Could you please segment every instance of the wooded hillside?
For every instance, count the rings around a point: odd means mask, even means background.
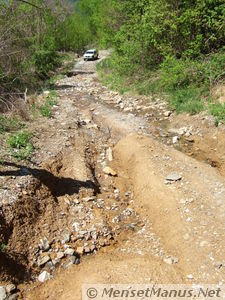
[[[225,43],[225,5],[224,0],[199,0],[195,1],[163,0],[156,1],[152,0],[111,0],[105,1],[101,0],[65,1],[43,0],[18,1],[1,1],[0,35],[1,39],[0,55],[1,89],[1,102],[7,99],[6,94],[13,90],[17,91],[36,83],[37,78],[42,80],[48,77],[49,71],[55,68],[60,62],[58,51],[64,50],[81,51],[88,45],[93,45],[101,47],[111,47],[115,50],[112,58],[100,67],[114,70],[112,76],[105,79],[117,86],[124,85],[128,81],[135,84],[135,89],[142,93],[163,92],[173,94],[172,101],[172,106],[180,110],[196,112],[202,109],[204,99],[209,96],[211,87],[215,84],[223,80],[225,59],[224,49]]]

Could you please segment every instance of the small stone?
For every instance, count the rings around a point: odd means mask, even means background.
[[[66,255],[71,255],[71,257],[74,253],[75,252],[74,249],[68,248],[64,251],[65,256]]]
[[[75,262],[75,258],[76,260],[75,256],[71,256],[69,259],[69,260],[73,265]]]
[[[47,239],[48,238],[44,238],[40,240],[40,244],[39,245],[40,249],[44,251],[48,251],[50,247],[49,243]]]
[[[81,199],[85,202],[89,202],[94,201],[96,200],[95,196],[91,196]]]
[[[171,173],[166,177],[166,181],[171,182],[173,182],[178,181],[182,179],[182,176],[180,174],[176,173]]]
[[[115,176],[117,176],[117,173],[111,168],[107,166],[103,169],[103,172],[108,175]]]
[[[91,252],[90,247],[86,246],[85,248],[84,246],[84,252],[86,253],[90,253]]]
[[[164,114],[165,117],[169,117],[172,113],[172,111],[165,111]]]
[[[221,262],[217,262],[216,261],[215,266],[217,269],[221,269],[223,267],[223,263]]]
[[[179,139],[179,137],[178,136],[174,136],[172,139],[172,143],[174,144],[178,143]]]
[[[104,238],[100,238],[99,240],[99,244],[102,248],[103,247],[105,246],[105,242]]]
[[[187,276],[187,280],[188,279],[192,280],[193,279],[193,275],[192,274],[188,274]]]
[[[61,251],[57,253],[57,259],[62,259],[64,256],[64,252],[61,252]]]
[[[164,259],[164,262],[171,265],[174,264],[178,263],[179,259],[178,261],[178,258],[174,257],[168,257]]]
[[[68,233],[64,233],[62,236],[62,243],[64,244],[70,241],[70,239],[71,235]]]
[[[4,286],[0,286],[0,300],[4,300],[7,299],[6,290]]]
[[[74,199],[72,202],[76,204],[80,204],[80,201],[78,199]]]
[[[77,254],[82,255],[84,251],[84,247],[79,247],[76,249],[76,253],[79,253]]]
[[[50,279],[50,275],[47,271],[43,271],[38,277],[38,281],[43,282],[44,282]]]
[[[19,296],[18,294],[13,294],[11,295],[6,299],[11,300],[16,300],[20,297]]]
[[[110,149],[109,147],[106,151],[106,157],[109,162],[111,162],[113,159],[113,155],[111,147]]]
[[[50,257],[47,255],[43,257],[40,257],[37,262],[38,266],[42,266],[45,265],[49,260],[50,262]]]
[[[188,233],[184,235],[184,240],[187,240],[185,241],[189,240],[190,237]]]
[[[59,264],[60,263],[60,259],[56,258],[57,259],[52,260],[53,265],[55,266]]]
[[[10,284],[6,286],[6,292],[9,294],[15,291],[16,290],[16,286],[14,284]]]

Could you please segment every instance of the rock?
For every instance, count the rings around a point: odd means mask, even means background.
[[[49,260],[50,262],[50,257],[47,255],[43,257],[40,257],[37,262],[38,266],[42,266],[45,265]]]
[[[57,253],[57,259],[62,259],[64,256],[64,252],[61,252],[61,251]]]
[[[176,134],[180,136],[184,135],[187,131],[187,129],[188,128],[184,127],[179,129],[173,128],[169,129],[168,132],[174,134]]]
[[[38,277],[38,281],[43,282],[44,282],[50,279],[51,276],[50,275],[47,271],[43,271]]]
[[[71,257],[74,253],[75,252],[74,249],[68,248],[64,251],[65,256],[66,255],[71,255]]]
[[[90,197],[86,197],[82,199],[84,202],[89,202],[97,200],[96,199],[96,197],[94,196],[88,196]]]
[[[190,237],[188,233],[184,235],[184,240],[186,240],[186,241],[190,239]]]
[[[174,264],[178,263],[179,259],[178,261],[178,258],[174,257],[168,257],[164,259],[164,262],[171,265]]]
[[[80,255],[82,255],[84,251],[84,247],[79,247],[76,249],[76,253]]]
[[[75,257],[76,256],[71,256],[69,260],[69,263],[64,266],[64,268],[68,268],[73,265],[76,264],[74,265],[78,265],[80,262],[79,258]]]
[[[84,252],[86,253],[90,253],[91,251],[90,247],[86,246],[85,248],[84,246]]]
[[[171,182],[173,182],[178,181],[182,179],[182,176],[177,173],[171,173],[166,177],[166,181]]]
[[[187,276],[187,280],[188,279],[192,280],[193,279],[193,275],[192,274],[188,274]]]
[[[113,153],[111,148],[108,148],[106,151],[106,157],[109,162],[111,162],[113,159]]]
[[[117,176],[117,173],[111,168],[107,166],[103,169],[103,172],[108,175],[115,176]]]
[[[125,105],[122,101],[119,105],[122,110],[125,106]]]
[[[12,294],[14,295],[10,295],[8,298],[8,300],[16,300],[20,297],[19,296],[18,294]]]
[[[7,299],[6,290],[4,286],[0,286],[0,300],[4,300]]]
[[[69,259],[70,263],[74,264],[75,262],[75,258],[76,260],[75,256],[71,256]]]
[[[179,139],[179,137],[178,136],[174,136],[172,139],[172,143],[174,144],[178,143]]]
[[[165,111],[164,114],[165,117],[169,117],[172,113],[172,111]]]
[[[184,135],[187,131],[188,130],[187,127],[183,127],[179,129],[178,132],[179,135]]]
[[[75,204],[80,204],[80,201],[78,199],[74,199],[72,202]]]
[[[44,238],[40,240],[40,244],[39,245],[40,249],[44,251],[48,251],[50,247],[49,243],[47,239],[48,238]]]
[[[55,266],[59,264],[60,263],[60,259],[56,258],[57,259],[52,260],[53,265]]]
[[[64,233],[62,236],[62,244],[64,244],[70,241],[70,237],[71,237],[69,233]]]
[[[217,269],[221,269],[223,267],[223,263],[221,262],[217,262],[216,261],[215,266]]]
[[[14,284],[10,284],[6,286],[6,292],[9,294],[16,291],[16,286]]]

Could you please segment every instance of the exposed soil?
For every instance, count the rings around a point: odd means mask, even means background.
[[[98,80],[96,72],[96,61],[86,62],[80,60],[70,76],[57,82],[56,86],[59,96],[58,104],[54,107],[53,118],[47,119],[39,116],[30,126],[30,130],[37,132],[34,139],[36,151],[30,163],[19,163],[7,158],[1,166],[0,177],[0,201],[1,205],[0,224],[1,245],[6,245],[0,252],[2,286],[8,281],[17,284],[20,299],[81,299],[81,283],[224,283],[225,273],[225,241],[224,237],[225,197],[225,131],[223,126],[215,128],[213,119],[203,113],[197,116],[179,115],[167,110],[166,103],[159,98],[153,103],[149,97],[126,94],[122,96],[102,85]],[[37,277],[44,269],[53,277],[43,283],[38,282]],[[180,176],[179,180],[170,182],[166,181],[167,175],[174,172]],[[64,254],[67,249],[74,249],[74,255]],[[100,53],[101,60],[108,55],[106,50]],[[113,173],[106,171],[105,166],[111,167]],[[44,96],[40,96],[36,101],[41,101]]]

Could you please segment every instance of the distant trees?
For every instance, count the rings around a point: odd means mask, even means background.
[[[32,80],[36,77],[44,79],[48,74],[49,70],[53,69],[58,63],[57,50],[71,50],[79,52],[87,45],[95,44],[104,47],[113,46],[115,50],[115,66],[120,73],[129,74],[135,73],[137,69],[155,69],[169,57],[177,59],[194,59],[225,47],[225,9],[224,0],[119,0],[86,0],[74,1],[52,0],[9,0],[0,2],[0,101],[6,99],[5,95],[13,90],[19,90],[28,84],[32,84]]]

